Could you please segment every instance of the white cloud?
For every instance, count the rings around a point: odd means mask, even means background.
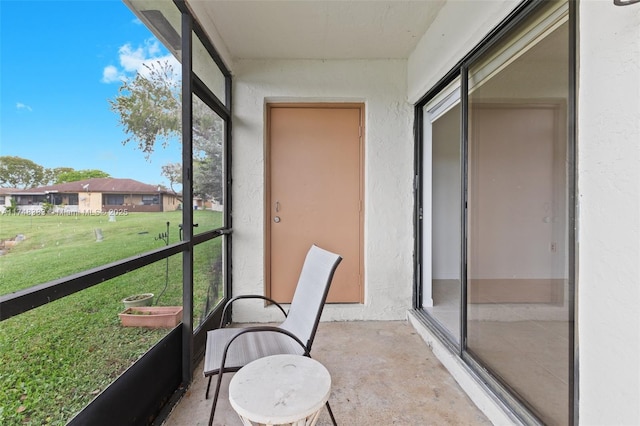
[[[130,44],[127,44],[119,48],[119,58],[120,64],[124,70],[124,72],[131,73],[137,71],[141,69],[144,62],[148,55],[148,50],[141,46],[134,50]]]
[[[106,83],[110,83],[122,80],[123,76],[118,70],[115,66],[110,65],[104,68],[102,82]]]
[[[31,107],[30,106],[20,102],[17,102],[16,104],[16,108],[19,110],[25,110],[31,112],[33,111]]]
[[[162,54],[163,50],[160,43],[155,39],[148,39],[143,44],[134,48],[129,42],[119,48],[119,61],[120,67],[116,67],[111,65],[104,68],[102,81],[106,83],[116,82],[128,78],[133,78],[138,73],[145,75],[149,73],[148,69],[144,65],[150,65],[157,62],[167,62],[173,66],[174,73],[180,76],[181,66],[177,59],[172,54]]]

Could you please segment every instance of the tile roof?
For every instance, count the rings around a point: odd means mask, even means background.
[[[110,178],[93,178],[84,180],[54,185],[44,186],[22,190],[18,191],[21,193],[48,193],[53,192],[66,193],[89,192],[112,193],[142,194],[159,193],[169,193],[171,192],[156,185],[150,185],[132,179]]]
[[[4,187],[0,187],[0,194],[11,194],[20,192],[24,192],[25,190],[17,188]]]

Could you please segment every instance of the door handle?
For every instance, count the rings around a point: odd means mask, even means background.
[[[277,214],[280,210],[280,204],[278,200],[276,200],[275,205],[275,211]],[[273,220],[275,223],[279,223],[281,220],[282,219],[278,216],[275,216],[273,219]]]

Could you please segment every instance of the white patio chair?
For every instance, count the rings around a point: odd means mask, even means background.
[[[222,318],[226,318],[226,311],[235,301],[252,298],[264,299],[274,304],[283,312],[285,319],[279,326],[257,326],[242,328],[224,328],[221,322],[221,328],[207,332],[207,337],[204,366],[204,376],[209,378],[205,397],[208,398],[212,377],[218,375],[209,421],[212,426],[223,374],[227,372],[235,372],[250,362],[263,357],[278,354],[296,354],[310,357],[311,348],[334,273],[342,258],[313,244],[306,256],[288,314],[276,301],[261,295],[243,295],[234,297],[225,305]],[[327,400],[326,406],[334,425],[337,424]]]

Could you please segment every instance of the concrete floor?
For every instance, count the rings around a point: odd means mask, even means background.
[[[324,364],[332,376],[332,391],[329,401],[337,421],[340,426],[378,425],[491,425],[489,421],[466,395],[410,325],[405,321],[329,322],[320,324],[312,350],[312,357]],[[207,425],[211,401],[203,399],[207,383],[202,374],[202,364],[196,368],[194,381],[182,399],[165,421],[164,426]],[[233,374],[225,374],[214,425],[239,426],[243,424],[228,402],[228,384]],[[317,424],[323,426],[332,424],[327,410],[323,409]]]

